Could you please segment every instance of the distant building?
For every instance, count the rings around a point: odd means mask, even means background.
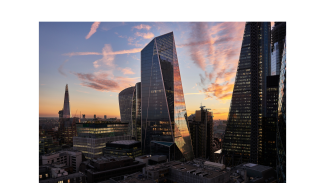
[[[123,156],[127,156],[133,159],[136,159],[134,158],[142,155],[141,142],[133,140],[121,140],[119,141],[107,142],[106,145],[107,146],[103,148],[103,155],[111,156],[115,156],[119,157]]]
[[[131,136],[127,135],[127,131],[128,125],[127,123],[78,123],[76,125],[78,137],[73,137],[73,149],[77,150],[82,151],[86,158],[88,159],[96,157],[103,155],[103,148],[105,148],[107,142],[122,140],[131,140]]]
[[[141,141],[141,82],[137,83],[136,84],[136,85],[125,89],[120,92],[118,98],[119,96],[119,104],[120,110],[121,122],[130,124],[129,125],[129,135],[130,135],[136,139],[136,140]]]
[[[126,156],[122,157],[101,156],[101,157],[91,159],[86,161],[82,163],[79,170],[87,175],[87,183],[92,183],[104,181],[108,181],[110,178],[127,174],[131,174],[137,172],[141,172],[143,167],[146,167],[145,163],[135,161],[131,158]]]
[[[204,109],[204,106],[201,106],[201,110],[197,110],[194,117],[190,120],[189,121],[189,129],[191,137],[195,158],[202,158],[206,159],[209,158],[211,162],[214,158],[214,152],[212,147],[213,145],[213,124],[214,126],[213,119],[213,114],[206,109]]]
[[[66,165],[64,166],[72,167],[72,173],[80,172],[79,171],[79,167],[82,160],[82,152],[78,151],[70,150],[63,150],[58,152],[42,155],[44,156],[41,156],[42,165],[61,164]]]
[[[68,84],[66,84],[65,91],[64,100],[63,109],[59,111],[59,116],[60,120],[62,118],[70,118],[70,108],[69,99]]]
[[[73,137],[77,136],[76,123],[79,123],[80,119],[75,117],[76,118],[64,118],[60,119],[58,130],[58,140],[61,146],[61,144],[63,144],[72,145],[73,141]]]
[[[39,137],[39,155],[42,155],[55,152],[62,150],[62,147],[58,145],[54,145],[53,141],[53,137],[49,136],[45,136],[43,137]]]
[[[108,116],[104,115],[104,119],[107,119],[107,117]]]

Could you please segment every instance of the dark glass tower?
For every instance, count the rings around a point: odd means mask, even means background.
[[[142,116],[141,120],[142,124],[142,146],[144,154],[150,154],[150,141],[174,142],[186,160],[190,160],[194,157],[192,145],[187,123],[187,116],[184,97],[178,62],[173,32],[154,38],[141,52],[141,112]]]
[[[278,93],[279,79],[279,75],[274,75],[276,76],[267,76],[267,92],[266,90],[267,98],[267,106],[266,104],[267,110],[266,117],[262,125],[262,158],[260,162],[259,160],[259,164],[272,167],[275,168],[276,166],[276,125],[277,121],[278,105]]]
[[[277,157],[276,161],[277,165],[277,172],[278,182],[286,182],[286,41],[285,39],[281,65],[281,69],[279,83],[279,88],[278,109],[278,120],[276,124],[276,141]]]
[[[284,43],[286,34],[286,22],[275,22],[274,26],[271,32],[271,48],[274,55],[274,58],[272,59],[276,64],[275,68],[276,72],[276,74],[271,74],[274,75],[278,75],[280,74],[280,70],[283,52],[284,47]]]
[[[66,84],[65,93],[64,99],[63,112],[63,118],[70,118],[70,110],[69,99],[68,84]]]
[[[261,158],[262,147],[262,123],[263,119],[266,115],[266,77],[268,75],[270,60],[270,22],[247,22],[245,28],[235,82],[229,113],[227,126],[224,139],[223,148],[223,152],[225,156],[225,162],[227,166],[232,166],[244,162],[258,163],[258,159]]]

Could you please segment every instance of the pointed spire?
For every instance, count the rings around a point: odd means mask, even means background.
[[[70,110],[69,99],[68,84],[66,84],[65,91],[64,99],[63,112],[63,118],[70,118]]]
[[[65,91],[68,92],[68,84],[66,84],[66,88]]]

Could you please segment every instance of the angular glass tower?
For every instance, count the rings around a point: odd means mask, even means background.
[[[63,118],[70,118],[70,110],[69,99],[68,84],[66,84],[65,93],[64,99],[63,112]]]
[[[224,139],[223,148],[223,152],[225,156],[225,162],[226,166],[233,166],[245,162],[258,163],[258,159],[261,158],[262,132],[262,121],[266,114],[266,77],[268,75],[270,60],[270,22],[247,22],[245,28],[235,82],[229,113],[227,126]]]
[[[194,157],[192,145],[187,123],[187,116],[183,91],[177,56],[173,32],[154,38],[141,52],[141,108],[142,140],[142,148],[144,153],[150,154],[150,141],[174,142],[186,160],[190,160]]]

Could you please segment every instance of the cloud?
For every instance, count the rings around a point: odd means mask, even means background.
[[[127,67],[125,68],[118,68],[118,70],[121,70],[124,75],[130,74],[132,74],[130,75],[135,74],[132,70],[131,68]]]
[[[141,37],[143,37],[145,39],[152,39],[154,36],[154,34],[150,32],[146,33],[144,33],[136,32],[135,35]]]
[[[91,27],[90,31],[86,37],[85,38],[85,39],[89,39],[96,31],[100,23],[101,22],[94,22]]]
[[[65,63],[69,61],[68,60],[67,58],[60,66],[58,69],[59,73],[66,77],[67,75],[64,73],[63,68]]]
[[[233,89],[233,85],[240,52],[241,43],[243,35],[245,24],[244,22],[236,22],[228,23],[230,22],[219,23],[212,25],[211,23],[203,22],[189,23],[190,31],[187,40],[182,44],[177,45],[178,48],[183,48],[187,49],[194,64],[204,71],[204,74],[199,74],[200,80],[197,84],[202,88],[202,92],[206,94],[206,99],[211,99],[215,97],[219,100],[227,100],[231,99]]]
[[[104,72],[100,72],[100,73],[95,74],[91,74],[73,73],[82,81],[81,85],[83,86],[92,88],[98,91],[105,92],[119,92],[123,89],[129,87],[131,84],[131,86],[135,85],[136,82],[138,78],[115,77],[109,76],[110,75]]]
[[[140,24],[140,25],[132,27],[132,31],[134,29],[139,29],[139,30],[143,29],[150,30],[151,28],[151,26],[143,24]]]
[[[132,48],[134,49],[126,50],[122,50],[114,52],[113,51],[109,51],[104,54],[109,55],[126,54],[137,53],[141,51],[143,49],[141,48]],[[66,53],[61,55],[68,56],[73,56],[90,55],[104,55],[103,51],[102,53],[96,52],[73,52],[69,53]],[[107,45],[106,43],[105,46]]]

